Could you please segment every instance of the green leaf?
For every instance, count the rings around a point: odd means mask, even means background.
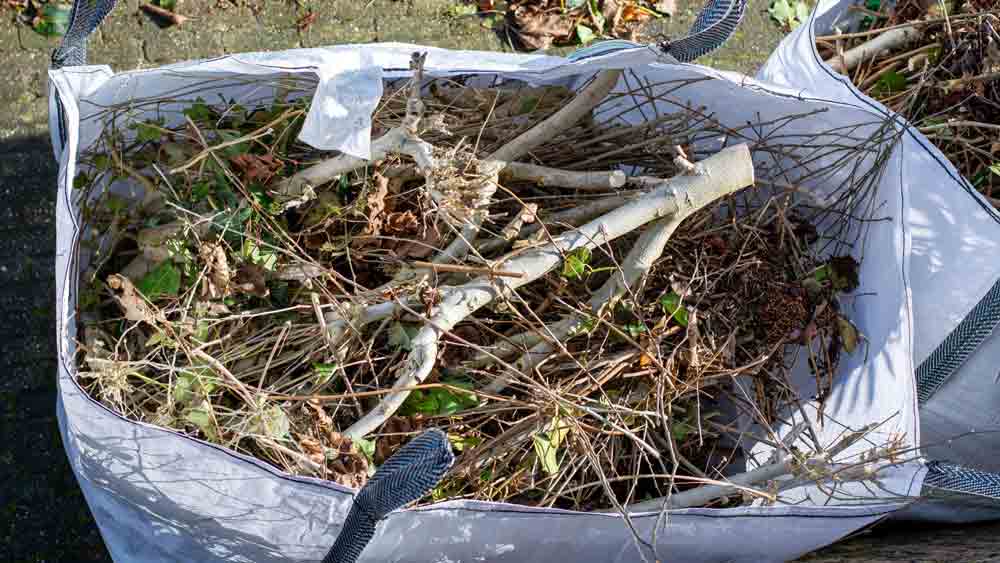
[[[102,171],[110,169],[111,165],[111,160],[109,155],[103,153],[93,156],[92,163],[95,168]]]
[[[137,140],[140,142],[154,142],[160,140],[162,134],[161,127],[161,123],[153,120],[134,124],[134,129],[136,130]]]
[[[563,277],[570,279],[579,279],[585,274],[587,267],[592,255],[590,249],[586,247],[581,247],[568,254],[564,263],[562,273]]]
[[[39,15],[36,19],[32,27],[38,33],[46,37],[56,37],[64,35],[68,29],[71,6],[67,4],[62,4],[50,3],[44,5]]]
[[[569,424],[561,422],[560,417],[556,415],[543,430],[536,432],[533,436],[533,443],[536,455],[544,471],[549,475],[554,475],[559,472],[560,464],[558,454],[559,448],[569,432],[570,428]]]
[[[459,4],[457,5],[452,5],[447,12],[451,17],[458,17],[475,15],[478,11],[476,4]]]
[[[829,260],[827,265],[829,269],[831,284],[834,290],[839,291],[852,291],[858,287],[859,283],[859,264],[853,257],[847,255],[834,257]]]
[[[181,112],[195,122],[207,122],[213,119],[214,112],[205,102],[203,98],[198,97],[192,105]]]
[[[166,261],[143,277],[135,287],[147,298],[152,301],[163,297],[176,297],[180,289],[181,275],[179,270],[170,261]]]
[[[648,331],[647,327],[644,323],[640,321],[636,321],[628,324],[625,326],[626,330],[632,339],[637,339],[644,333]]]
[[[212,412],[212,405],[207,401],[202,401],[199,405],[189,408],[184,415],[184,420],[195,426],[211,441],[218,441],[218,435],[213,421]]]
[[[75,176],[73,184],[73,188],[77,190],[81,190],[89,185],[91,181],[90,177],[86,173],[82,172]]]
[[[576,26],[576,32],[578,39],[582,45],[586,45],[593,41],[596,37],[594,31],[587,26],[580,24]]]
[[[889,71],[880,76],[876,83],[876,89],[879,93],[890,94],[905,91],[907,84],[907,80],[905,76],[895,71]]]
[[[231,158],[247,153],[250,147],[250,142],[244,141],[236,144],[228,146],[218,151],[225,156]],[[223,142],[231,142],[243,136],[241,132],[237,130],[219,129],[217,133]]]
[[[989,170],[994,174],[1000,176],[1000,162],[995,162],[989,166]]]
[[[479,398],[474,394],[447,388],[436,388],[427,390],[417,390],[411,393],[401,408],[400,413],[405,416],[412,416],[418,414],[429,416],[449,416],[470,408],[479,407]],[[470,389],[474,388],[470,383],[448,379],[443,381],[445,384],[463,389]]]
[[[355,441],[359,449],[368,461],[367,466],[367,473],[368,477],[372,477],[376,471],[376,466],[374,458],[376,447],[376,441],[363,438],[358,438]]]
[[[660,303],[665,313],[671,315],[668,321],[672,320],[677,322],[681,326],[687,326],[689,321],[687,309],[681,305],[681,298],[677,293],[672,292],[660,298]]]
[[[526,96],[520,100],[520,106],[518,109],[518,115],[528,114],[534,111],[537,107],[540,101],[538,97],[534,96]]]
[[[799,1],[795,5],[795,14],[798,25],[807,21],[811,13],[811,9],[809,5],[804,2]]]
[[[808,4],[802,0],[774,0],[767,11],[773,19],[780,25],[790,30],[795,28],[807,19],[811,10]]]
[[[470,437],[453,434],[448,434],[448,437],[453,449],[460,452],[465,451],[463,450],[474,448],[482,443],[482,439],[477,437]]]
[[[313,375],[312,379],[315,387],[319,387],[327,384],[332,378],[337,368],[336,364],[322,363],[313,363]]]
[[[693,427],[685,423],[677,422],[670,426],[671,433],[675,441],[682,442],[694,429]]]
[[[605,19],[598,5],[598,0],[590,0],[588,7],[591,17],[597,29],[597,34],[603,33],[606,24]]]
[[[261,410],[253,416],[250,427],[252,433],[277,439],[281,439],[286,437],[290,430],[290,423],[284,411],[280,406],[275,405]]]
[[[827,280],[830,276],[830,269],[828,265],[823,265],[814,272],[813,277],[817,282],[822,282]]]
[[[172,12],[175,11],[177,2],[174,0],[158,0],[158,5],[159,7]]]
[[[106,205],[108,210],[115,215],[120,215],[125,213],[128,209],[129,205],[127,200],[118,195],[109,193],[107,196],[107,201]]]
[[[566,8],[570,10],[578,8],[585,4],[586,0],[566,0]]]
[[[276,253],[270,250],[259,247],[254,241],[247,239],[243,245],[243,257],[258,266],[269,271],[273,271],[276,266],[278,257]]]
[[[412,339],[416,337],[418,330],[416,326],[395,322],[389,327],[388,345],[395,350],[412,351]]]

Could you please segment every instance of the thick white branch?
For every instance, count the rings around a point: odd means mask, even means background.
[[[390,130],[371,144],[371,159],[367,160],[345,154],[341,154],[300,171],[277,186],[275,190],[281,199],[291,201],[286,206],[291,207],[313,198],[315,188],[331,181],[343,174],[362,168],[370,163],[382,160],[392,154],[407,155],[414,159],[420,169],[427,170],[433,168],[435,164],[432,145],[413,136],[404,127],[397,127]]]
[[[344,434],[353,438],[364,436],[375,430],[402,405],[409,393],[406,389],[423,381],[433,368],[439,336],[479,309],[495,299],[539,278],[558,266],[565,254],[579,248],[594,248],[626,234],[653,220],[672,215],[683,218],[721,197],[753,184],[754,174],[752,159],[747,144],[725,149],[699,163],[697,174],[678,177],[667,182],[661,187],[571,232],[564,233],[547,245],[521,253],[495,265],[505,271],[520,273],[524,277],[496,279],[484,276],[446,291],[436,313],[413,340],[413,348],[394,386],[397,391],[386,396],[378,406],[349,428]]]
[[[836,71],[845,74],[853,69],[866,60],[870,60],[883,53],[901,47],[918,39],[921,34],[916,28],[909,27],[893,29],[879,34],[874,38],[826,61]]]
[[[629,290],[635,291],[637,286],[644,278],[655,262],[662,254],[667,242],[685,217],[679,214],[658,221],[642,234],[624,260],[621,269],[616,271],[590,299],[589,306],[594,315],[601,315],[603,311],[613,307]],[[583,329],[586,325],[587,317],[580,315],[574,315],[557,322],[548,327],[545,335],[547,339],[541,341],[524,354],[515,365],[518,373],[529,374],[543,361],[557,350],[557,343]],[[489,384],[484,390],[488,393],[498,393],[507,387],[507,379],[502,377]]]
[[[627,177],[621,170],[607,171],[570,171],[525,163],[511,162],[503,170],[502,177],[513,180],[531,181],[543,185],[574,189],[585,191],[606,191],[618,189],[625,185]]]
[[[597,74],[592,82],[578,92],[571,101],[547,119],[525,132],[490,155],[489,159],[510,162],[516,160],[576,123],[594,108],[608,95],[617,83],[622,73],[622,70],[604,70]]]

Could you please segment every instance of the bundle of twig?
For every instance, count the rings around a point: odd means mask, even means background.
[[[579,91],[470,78],[424,80],[422,56],[414,56],[412,81],[390,84],[374,118],[372,160],[318,153],[295,142],[309,100],[284,83],[285,94],[258,106],[190,102],[169,126],[166,115],[122,128],[136,107],[107,110],[104,135],[80,162],[82,218],[93,234],[83,244],[91,266],[82,273],[80,381],[93,396],[130,417],[174,428],[255,455],[288,470],[357,486],[408,437],[431,425],[445,429],[460,455],[457,467],[431,499],[463,497],[575,508],[603,508],[671,495],[720,478],[745,436],[735,421],[743,414],[764,428],[778,423],[799,401],[788,382],[788,351],[806,351],[822,403],[842,353],[854,353],[862,337],[838,311],[838,295],[857,286],[849,222],[869,217],[876,172],[891,148],[892,130],[874,123],[800,135],[785,132],[808,114],[726,128],[703,110],[681,102],[678,93],[697,79],[656,85],[616,70],[603,71]],[[833,472],[814,468],[828,451],[806,452],[778,443],[781,467],[735,480],[753,498],[770,498],[759,476],[830,479]],[[652,91],[673,110],[636,123],[623,118]],[[818,186],[834,173],[842,176],[822,204],[775,178]],[[682,497],[684,503],[744,502],[717,487]],[[762,190],[746,190],[761,172],[769,179]],[[756,396],[740,395],[739,377],[748,381]],[[755,169],[750,150],[769,157]]]
[[[997,163],[1000,146],[995,140],[1000,129],[1000,5],[993,1],[922,2],[909,0],[881,9],[856,9],[862,16],[859,31],[819,37],[817,45],[821,54],[832,67],[848,76],[862,91],[904,116],[948,156],[963,175],[996,206],[1000,204],[1000,194],[995,192],[1000,182],[1000,167]]]

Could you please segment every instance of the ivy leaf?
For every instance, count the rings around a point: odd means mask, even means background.
[[[176,297],[180,291],[181,273],[170,261],[166,261],[150,272],[136,284],[136,288],[148,299],[152,301],[162,297]]]
[[[267,249],[263,249],[250,239],[244,240],[243,251],[244,258],[265,270],[272,271],[275,269],[278,257],[276,253]]]
[[[989,170],[994,174],[1000,176],[1000,162],[995,162],[989,166]]]
[[[559,448],[571,429],[567,423],[562,423],[559,416],[555,416],[543,430],[536,432],[533,436],[533,443],[536,455],[544,471],[549,475],[554,475],[559,472],[560,466],[558,455]]]
[[[408,416],[419,414],[427,416],[449,416],[470,408],[478,407],[479,399],[473,394],[446,388],[434,388],[436,389],[414,391],[407,399],[401,409],[401,414]],[[451,380],[444,380],[445,384],[463,389],[472,389],[472,384]]]
[[[578,39],[582,45],[586,45],[593,41],[596,37],[594,31],[587,26],[580,24],[576,26],[576,32]]]
[[[590,248],[585,247],[580,247],[567,255],[563,266],[562,275],[567,279],[579,279],[585,274],[587,266],[592,256]]]
[[[681,298],[677,293],[672,292],[660,298],[660,303],[665,313],[669,315],[668,321],[673,320],[682,326],[687,326],[689,321],[687,309],[681,305]]]

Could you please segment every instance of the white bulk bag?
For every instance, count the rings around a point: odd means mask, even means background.
[[[897,180],[905,187],[904,218],[910,227],[906,255],[913,313],[912,347],[918,391],[922,451],[931,462],[925,494],[937,498],[917,504],[904,515],[939,520],[966,521],[1000,518],[1000,350],[1000,333],[994,330],[1000,320],[1000,215],[918,130],[896,116],[905,131]],[[821,60],[815,46],[815,36],[854,31],[861,16],[848,8],[861,3],[850,0],[821,0],[809,20],[784,39],[759,72],[758,79],[791,88],[800,99],[819,99],[890,116],[885,107],[861,93],[848,78],[837,73]]]
[[[877,108],[807,97],[797,90],[692,65],[670,64],[656,48],[615,45],[618,50],[591,50],[570,60],[551,56],[455,51],[401,44],[378,44],[238,55],[115,74],[107,66],[75,66],[49,72],[52,85],[62,102],[66,144],[55,143],[59,157],[57,283],[58,337],[60,360],[58,413],[67,454],[113,558],[117,561],[170,562],[246,561],[255,563],[320,560],[334,540],[352,502],[353,491],[332,483],[283,473],[262,462],[170,430],[128,420],[90,398],[75,382],[76,292],[81,265],[79,217],[73,187],[77,155],[99,136],[101,108],[133,101],[138,118],[155,105],[146,102],[187,90],[207,98],[220,93],[239,102],[267,97],[273,77],[302,77],[316,87],[302,138],[318,147],[367,156],[371,113],[382,92],[383,81],[407,76],[411,52],[427,51],[426,76],[484,74],[539,83],[581,84],[600,69],[623,68],[654,83],[670,79],[709,77],[684,89],[684,96],[702,105],[725,125],[825,110],[788,126],[787,134],[829,130],[833,126],[875,122]],[[811,487],[802,487],[803,504],[722,509],[689,509],[633,514],[628,524],[620,514],[579,512],[457,500],[394,513],[381,523],[361,562],[568,561],[602,563],[646,560],[754,562],[790,560],[905,508],[921,488],[925,467],[912,461],[880,473],[881,488],[870,488],[858,502],[828,497]],[[875,297],[852,300],[845,310],[868,340],[868,352],[845,360],[826,404],[826,414],[853,428],[881,421],[880,433],[901,436],[910,447],[920,440],[915,383],[911,296],[918,295],[910,263],[920,260],[912,249],[925,235],[926,219],[914,214],[909,154],[898,146],[885,164],[875,195],[882,220],[865,224],[860,293]],[[840,431],[827,424],[821,436],[828,445]],[[816,196],[832,186],[817,185]]]

